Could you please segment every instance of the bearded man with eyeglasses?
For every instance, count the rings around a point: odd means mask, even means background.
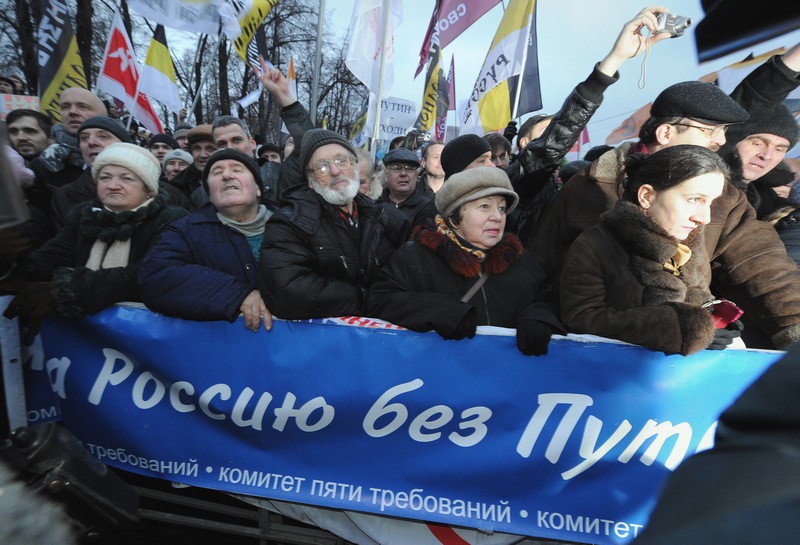
[[[276,317],[295,320],[363,314],[366,291],[393,253],[409,237],[409,221],[395,208],[380,204],[359,193],[359,177],[356,153],[349,141],[340,134],[324,129],[312,129],[303,134],[299,159],[304,178],[295,185],[286,189],[282,196],[282,206],[268,221],[261,252],[259,270],[259,289],[269,309]]]

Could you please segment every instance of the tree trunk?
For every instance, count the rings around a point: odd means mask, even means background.
[[[27,93],[38,94],[38,75],[37,40],[35,39],[38,22],[41,18],[41,8],[38,2],[31,2],[24,0],[15,0],[15,12],[17,19],[17,31],[22,52],[21,61]],[[24,39],[29,36],[32,39]]]
[[[231,115],[231,103],[229,91],[228,68],[228,62],[229,58],[228,51],[228,40],[222,35],[218,45],[218,60],[219,66],[218,70],[219,78],[219,82],[218,86],[220,111],[221,115]]]
[[[202,81],[202,68],[204,64],[203,60],[208,39],[208,35],[203,35],[200,45],[199,44],[201,54],[198,57],[198,62],[194,65],[195,77],[195,92],[193,95],[193,101],[200,94]],[[196,102],[194,109],[195,125],[203,124],[203,112],[202,101],[198,99]]]
[[[83,65],[86,78],[87,87],[92,90],[94,77],[92,55],[93,33],[92,17],[94,13],[92,0],[78,0],[77,5],[76,28],[75,34],[80,57]]]

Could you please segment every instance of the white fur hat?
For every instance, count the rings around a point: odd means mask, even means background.
[[[134,144],[116,142],[108,146],[96,157],[92,167],[92,176],[96,180],[99,171],[106,165],[114,165],[127,168],[140,178],[153,195],[157,194],[159,190],[159,179],[161,172],[161,166],[157,158],[147,149]]]

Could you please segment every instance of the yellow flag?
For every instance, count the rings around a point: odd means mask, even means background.
[[[521,73],[525,64],[528,45],[534,31],[531,23],[536,0],[511,0],[506,9],[465,108],[462,118],[462,133],[468,132],[482,134],[501,129],[506,126],[511,117],[512,99],[508,84],[508,79]]]
[[[70,20],[66,4],[59,0],[53,0],[45,7],[40,24],[37,38],[38,48],[40,111],[57,122],[61,121],[59,102],[60,93],[65,89],[72,87],[87,88],[85,74]]]

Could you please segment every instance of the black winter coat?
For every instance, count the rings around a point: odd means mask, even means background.
[[[532,319],[545,322],[559,330],[563,330],[553,308],[543,301],[544,297],[541,287],[545,274],[531,254],[524,250],[517,236],[508,234],[488,252],[483,263],[459,247],[445,235],[435,230],[422,230],[396,252],[387,266],[382,269],[379,278],[370,290],[368,312],[370,316],[382,319],[415,331],[436,331],[446,338],[450,337],[468,313],[476,312],[477,324],[511,328],[517,328],[520,321]],[[473,286],[483,272],[490,276],[467,303],[460,300]]]
[[[386,188],[377,202],[383,203],[387,206],[395,207],[407,217],[413,229],[418,226],[430,227],[434,225],[435,219],[438,212],[435,203],[433,191],[425,184],[423,184],[418,181],[414,191],[401,204],[396,204],[391,201],[388,188]]]
[[[69,214],[66,225],[56,236],[20,263],[19,275],[25,279],[53,282],[52,292],[60,313],[71,318],[77,318],[96,313],[118,302],[125,301],[140,301],[137,274],[139,264],[163,228],[173,221],[188,214],[187,210],[166,205],[167,193],[162,189],[151,203],[139,210],[115,213],[104,209],[98,200],[76,206]],[[116,240],[131,240],[129,263],[126,267],[92,270],[85,267],[94,243],[98,239],[110,243]]]
[[[267,222],[260,258],[259,271],[259,289],[267,306],[275,316],[285,319],[304,319],[363,314],[365,293],[394,252],[409,237],[409,223],[400,211],[378,204],[359,193],[356,197],[359,225],[358,229],[350,228],[340,216],[337,207],[327,203],[307,185],[297,185],[286,190],[283,195],[282,206]]]

